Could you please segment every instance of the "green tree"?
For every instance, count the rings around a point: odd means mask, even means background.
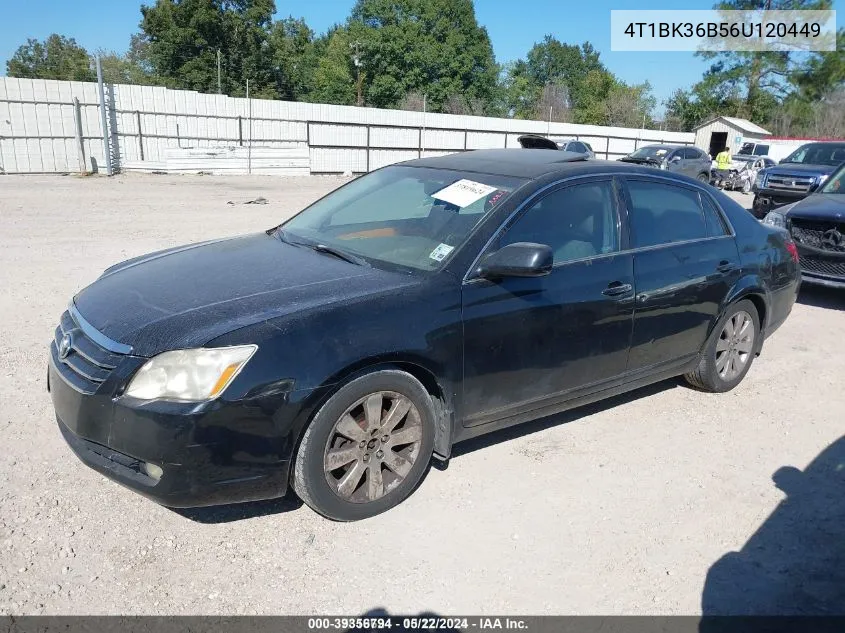
[[[7,76],[14,77],[80,81],[95,81],[96,76],[91,66],[91,61],[87,51],[72,38],[52,34],[43,42],[30,38],[24,45],[20,46],[6,64]]]
[[[584,124],[607,125],[608,113],[606,104],[611,92],[618,84],[617,80],[611,73],[604,69],[595,69],[588,72],[580,88],[580,102],[576,104],[574,112],[574,122]]]
[[[605,117],[603,105],[615,80],[600,60],[599,54],[589,42],[578,45],[564,44],[548,34],[542,41],[534,44],[524,60],[518,60],[508,66],[503,86],[507,101],[507,110],[514,116],[520,118],[547,118],[549,93],[562,94],[565,89],[567,104],[577,122],[600,123]]]
[[[377,107],[392,107],[397,105],[408,92],[424,91],[430,111],[441,111],[448,98],[459,96],[467,103],[483,102],[488,105],[494,101],[498,71],[489,37],[485,28],[478,25],[472,0],[357,0],[347,26],[351,49],[346,51],[350,58],[357,52],[366,102]],[[357,80],[357,66],[354,75]]]
[[[314,80],[314,87],[311,96],[316,102],[344,105],[353,105],[356,101],[356,84],[353,63],[350,55],[351,47],[351,40],[347,29],[334,27],[317,45],[319,55]]]
[[[98,50],[96,54],[100,57],[104,81],[108,83],[118,83],[140,85],[156,85],[160,82],[154,74],[148,59],[148,45],[140,35],[136,34],[131,37],[129,50],[124,54],[120,54],[113,51]]]
[[[269,41],[273,56],[273,64],[277,71],[277,91],[283,100],[306,100],[315,88],[315,75],[319,61],[318,52],[313,31],[308,26],[303,19],[296,19],[291,16],[274,23],[271,29]]]
[[[832,90],[841,89],[845,84],[845,29],[839,29],[837,33],[837,43],[835,51],[814,53],[802,68],[797,69],[793,77],[800,90],[803,97],[808,100],[817,100],[823,98]]]
[[[168,86],[205,92],[217,92],[217,55],[219,50],[222,62],[222,88],[225,94],[240,96],[244,95],[246,79],[250,80],[251,95],[262,97],[278,96],[277,75],[269,40],[275,6],[273,0],[157,0],[154,6],[141,6],[142,20],[140,25],[147,46],[149,63],[157,76]]]
[[[794,56],[788,52],[782,51],[750,52],[746,51],[704,52],[698,53],[703,59],[717,59],[705,78],[712,85],[720,84],[728,90],[744,90],[740,111],[735,114],[757,121],[768,121],[773,115],[778,103],[790,93],[789,79],[794,70],[792,66]],[[713,7],[718,10],[754,11],[767,10],[825,10],[831,8],[831,0],[723,0]]]

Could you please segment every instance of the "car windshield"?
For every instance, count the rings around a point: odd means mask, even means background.
[[[824,186],[820,191],[821,193],[832,194],[845,194],[845,165],[844,165],[832,175]]]
[[[655,146],[647,146],[639,149],[629,155],[632,158],[638,158],[643,159],[647,158],[654,159],[662,159],[670,152],[670,148]]]
[[[360,177],[318,201],[279,227],[278,235],[286,242],[310,247],[354,260],[363,260],[378,267],[383,264],[390,268],[430,271],[440,268],[466,240],[475,226],[489,213],[504,202],[512,192],[526,181],[518,178],[448,170],[402,166],[390,166]]]
[[[833,143],[817,143],[805,145],[799,148],[782,161],[782,163],[829,165],[835,166],[845,162],[845,144]]]

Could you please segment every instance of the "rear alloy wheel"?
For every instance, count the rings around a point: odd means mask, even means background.
[[[707,173],[702,173],[698,175],[697,179],[701,182],[705,183],[709,183],[710,181],[710,177]]]
[[[694,386],[709,392],[724,392],[729,391],[738,385],[748,372],[755,356],[757,342],[760,330],[759,319],[756,309],[751,301],[743,300],[731,306],[718,324],[705,349],[698,367],[695,371],[685,375],[686,380]]]
[[[434,409],[430,395],[416,379],[400,370],[386,370],[365,375],[346,384],[318,411],[305,433],[297,454],[293,480],[295,490],[310,507],[329,518],[345,521],[367,518],[395,506],[411,493],[423,476],[433,453]]]

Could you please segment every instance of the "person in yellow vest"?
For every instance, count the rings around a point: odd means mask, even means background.
[[[729,175],[732,162],[732,159],[729,147],[726,146],[716,157],[716,184],[719,188],[723,188],[725,181]]]

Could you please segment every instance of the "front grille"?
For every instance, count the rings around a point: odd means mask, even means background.
[[[763,187],[768,189],[789,191],[796,192],[807,192],[815,185],[815,176],[796,175],[768,174],[764,179]]]
[[[790,231],[795,241],[814,248],[841,253],[845,253],[845,239],[836,235],[836,231],[841,236],[845,236],[845,223],[822,222],[798,218],[790,219]],[[824,239],[827,232],[829,239]]]
[[[800,257],[800,264],[803,270],[807,272],[829,276],[845,277],[845,260],[838,261],[802,254]]]
[[[51,346],[51,353],[57,369],[66,380],[79,391],[88,394],[93,394],[107,378],[120,360],[122,355],[103,348],[86,335],[79,323],[76,322],[70,312],[66,311],[61,317],[60,324],[55,331],[55,336]],[[61,358],[59,352],[62,340],[68,333],[72,344],[65,358]]]

